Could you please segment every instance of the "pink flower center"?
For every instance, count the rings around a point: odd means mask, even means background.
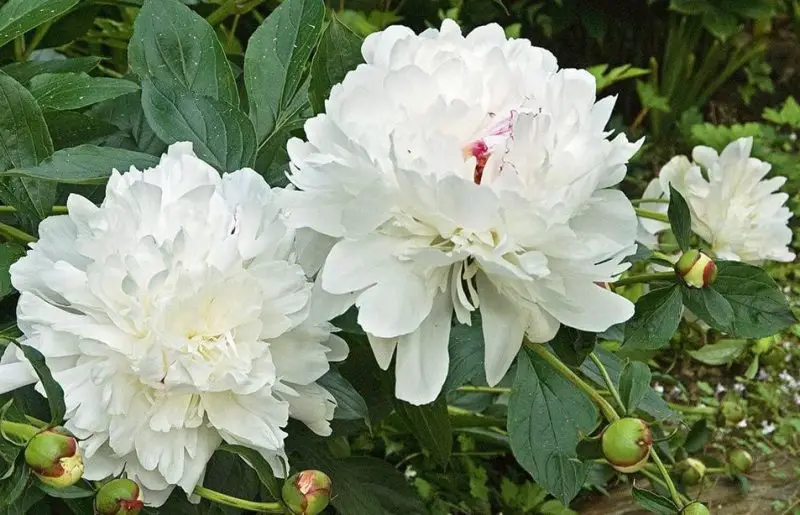
[[[511,111],[508,116],[501,119],[489,126],[482,136],[468,143],[463,152],[465,159],[474,157],[476,161],[475,169],[473,175],[473,179],[476,184],[481,184],[487,163],[494,152],[499,148],[504,147],[505,143],[512,135],[513,128],[518,114],[517,111]],[[495,113],[489,113],[490,120],[495,118]]]

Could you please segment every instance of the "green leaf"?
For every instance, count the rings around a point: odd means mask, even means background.
[[[452,452],[453,440],[452,429],[445,399],[441,395],[435,402],[426,405],[416,406],[395,398],[393,400],[394,408],[398,415],[408,427],[422,447],[430,452],[432,456],[442,467],[446,467]]]
[[[675,420],[679,418],[669,407],[662,397],[651,388],[648,389],[639,405],[639,410],[644,412],[659,420],[666,419]],[[614,354],[598,346],[595,350],[595,352],[617,388],[619,388],[619,382],[622,371],[623,365],[622,361]],[[596,384],[604,388],[606,387],[605,382],[594,362],[590,360],[586,360],[580,369],[583,374]]]
[[[150,78],[167,83],[176,82],[197,96],[206,96],[238,106],[238,93],[232,70],[214,30],[204,19],[176,0],[146,0],[135,21],[133,34],[128,50],[130,67],[141,79]]]
[[[761,116],[766,120],[779,125],[787,125],[795,129],[800,128],[800,104],[790,95],[785,101],[780,111],[778,111],[772,108],[766,108]]]
[[[739,29],[739,21],[735,15],[718,9],[706,11],[702,18],[704,27],[713,35],[718,39],[724,41],[735,34]]]
[[[35,166],[53,153],[53,144],[44,117],[34,98],[23,86],[7,75],[0,73],[0,165],[4,171],[12,167]],[[16,208],[24,229],[30,231],[37,231],[39,222],[49,215],[56,198],[57,192],[54,184],[28,179],[10,178],[0,180],[0,199],[6,204]]]
[[[191,141],[198,156],[211,164],[223,173],[253,166],[256,148],[256,141],[253,125],[244,114],[229,104],[182,89],[176,84],[170,84],[154,79],[145,79],[142,85],[142,102],[145,115],[149,124],[160,139],[169,144],[179,141]]]
[[[589,354],[593,351],[597,341],[597,334],[578,330],[562,324],[556,335],[550,343],[554,351],[562,361],[571,366],[580,366]]]
[[[88,488],[81,488],[81,483],[65,488],[55,488],[47,485],[41,482],[37,482],[36,486],[44,493],[51,497],[66,499],[75,499],[93,497],[97,493],[93,490]]]
[[[6,509],[0,508],[0,515],[18,515],[39,514],[44,507],[43,505],[36,506],[45,496],[45,493],[38,489],[27,485],[20,497],[19,497],[10,505]]]
[[[64,399],[64,393],[62,388],[54,379],[46,363],[44,356],[35,348],[16,342],[13,342],[21,349],[25,357],[29,362],[33,368],[41,383],[48,401],[52,425],[58,425],[62,423],[66,410]]]
[[[750,380],[754,379],[758,371],[760,358],[758,354],[756,354],[745,372],[744,376]]]
[[[48,73],[34,76],[30,82],[30,91],[42,109],[64,110],[79,109],[100,102],[138,91],[139,87],[136,83],[122,79],[92,77],[84,73]]]
[[[541,358],[527,348],[517,356],[517,371],[508,406],[508,431],[512,452],[517,460],[540,486],[566,504],[579,492],[587,476],[589,466],[577,460],[576,450],[580,432],[587,434],[595,427],[598,414],[597,409],[587,396],[555,371]]]
[[[769,274],[761,268],[743,263],[728,261],[717,261],[718,275],[713,287],[718,292],[727,300],[733,310],[733,321],[724,330],[732,336],[739,338],[760,338],[775,334],[797,322],[784,295]]]
[[[255,471],[261,483],[266,489],[269,494],[275,499],[281,499],[281,489],[277,479],[275,478],[271,467],[264,457],[256,450],[246,447],[238,445],[223,444],[219,447],[219,451],[231,453],[238,456],[250,467]]]
[[[657,349],[663,347],[670,339],[677,330],[682,314],[681,290],[677,284],[669,287],[656,289],[643,296],[636,302],[634,315],[626,324],[624,345],[626,349]]]
[[[697,350],[687,351],[691,356],[701,362],[710,365],[721,365],[730,363],[743,354],[747,348],[748,344],[747,340],[739,340],[728,339],[721,340],[714,344],[708,344]]]
[[[685,284],[681,284],[681,289],[684,306],[701,319],[707,323],[712,327],[719,330],[724,330],[729,326],[733,319],[733,310],[729,302],[718,292],[713,287],[697,288],[693,288]]]
[[[0,178],[7,177],[18,177],[38,179],[55,183],[84,184],[104,184],[114,168],[126,172],[132,165],[141,170],[154,166],[158,163],[159,159],[150,155],[118,148],[100,147],[92,145],[83,145],[76,147],[59,150],[38,166],[11,169],[0,173]]]
[[[26,489],[27,482],[30,475],[30,470],[26,464],[21,454],[17,459],[12,473],[9,478],[0,481],[0,509],[14,504],[22,496]]]
[[[45,61],[29,61],[21,63],[13,63],[2,67],[2,71],[9,75],[21,83],[26,83],[36,76],[45,73],[86,73],[91,71],[95,68],[102,62],[102,58],[94,56],[83,57]]]
[[[104,138],[117,131],[116,127],[109,123],[86,115],[82,113],[69,111],[49,111],[44,116],[53,140],[54,149],[61,149],[86,144],[97,144]]]
[[[79,0],[9,0],[0,9],[0,46],[4,45],[21,35],[34,28],[65,13],[77,4]]]
[[[668,209],[668,216],[672,230],[679,246],[684,252],[690,249],[692,232],[691,227],[691,215],[689,207],[682,195],[670,184],[670,199]]]
[[[130,149],[154,155],[161,155],[166,151],[167,145],[160,140],[148,123],[144,114],[140,91],[95,105],[87,113],[94,118],[110,123],[119,129],[124,135],[121,143],[113,146],[125,146]]]
[[[281,125],[281,121],[289,118],[289,112],[297,109],[289,106],[307,103],[307,96],[296,99],[303,83],[308,62],[322,31],[325,9],[323,0],[286,0],[280,4],[254,33],[247,47],[244,64],[244,75],[250,108],[250,116],[256,129],[257,140],[260,144]]]
[[[625,80],[640,77],[649,74],[651,70],[634,67],[630,64],[619,66],[608,71],[609,65],[607,64],[594,65],[586,69],[595,77],[597,93],[613,84]]]
[[[362,38],[353,32],[333,14],[330,22],[322,35],[318,49],[311,64],[309,94],[310,101],[315,113],[324,112],[324,102],[328,97],[332,87],[336,84],[341,83],[347,73],[363,62],[363,57],[361,52]]]
[[[14,290],[11,281],[9,270],[10,266],[20,258],[25,255],[25,249],[17,244],[11,243],[4,243],[0,245],[0,298],[3,298],[11,294]]]
[[[649,83],[640,80],[636,80],[636,86],[637,92],[641,103],[644,107],[664,112],[670,112],[669,99],[666,97],[658,94],[654,86]]]
[[[218,450],[213,455],[209,462],[202,482],[203,486],[242,499],[254,499],[258,494],[261,484],[257,472],[244,461],[234,452]],[[242,510],[227,508],[215,503],[204,502],[206,508],[201,512],[205,515],[239,515]],[[164,515],[172,515],[173,511],[164,511],[163,509],[159,512]]]
[[[688,453],[696,453],[701,451],[704,447],[710,436],[710,431],[705,419],[701,419],[692,426],[685,440],[683,447]]]
[[[680,509],[669,499],[661,496],[653,492],[641,489],[634,486],[632,492],[633,497],[636,502],[645,509],[652,513],[660,515],[677,515]]]
[[[619,380],[619,393],[622,401],[628,414],[634,413],[650,389],[651,373],[650,369],[645,363],[633,361],[625,364],[622,370]]]
[[[364,399],[345,377],[344,378],[336,367],[332,366],[328,372],[323,376],[317,380],[318,384],[330,392],[336,400],[337,404],[334,414],[334,419],[347,420],[355,420],[362,419],[369,425],[369,414],[367,405]]]
[[[448,375],[442,391],[448,393],[484,374],[484,341],[482,327],[479,317],[475,317],[471,325],[459,324],[451,328],[449,344],[449,354],[450,358]]]

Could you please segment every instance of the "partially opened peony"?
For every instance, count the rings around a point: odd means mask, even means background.
[[[651,181],[643,195],[644,199],[669,199],[670,184],[686,199],[691,211],[693,231],[709,244],[712,252],[722,259],[758,263],[766,260],[791,262],[796,256],[787,248],[793,238],[788,222],[792,215],[785,203],[788,199],[788,194],[777,192],[786,180],[783,176],[764,179],[772,167],[769,163],[750,157],[753,138],[741,138],[732,142],[719,154],[709,147],[698,146],[693,149],[691,162],[686,156],[675,156],[660,171],[659,177]],[[649,234],[655,234],[668,228],[667,224],[652,220],[640,221]],[[667,203],[641,203],[642,208],[667,213]]]
[[[609,188],[625,177],[627,161],[638,148],[622,135],[610,140],[606,127],[615,99],[595,100],[595,81],[587,71],[559,70],[554,55],[523,40],[507,40],[498,24],[481,27],[464,37],[455,22],[446,20],[440,29],[417,34],[399,25],[368,37],[362,46],[365,62],[333,89],[324,113],[305,123],[308,141],[290,140],[291,181],[298,189],[281,194],[290,226],[311,228],[333,244],[320,275],[321,288],[331,295],[331,310],[348,307],[337,294],[359,307],[358,321],[368,334],[378,365],[387,369],[396,350],[396,396],[416,404],[431,402],[440,391],[448,371],[448,340],[453,312],[460,323],[470,323],[470,312],[480,308],[485,339],[486,376],[493,385],[505,375],[526,334],[534,342],[549,341],[562,323],[589,331],[601,331],[632,316],[633,304],[596,284],[612,280],[627,267],[621,261],[634,250],[637,223],[633,208],[622,193]]]
[[[96,480],[123,473],[142,485],[147,504],[161,505],[176,484],[189,494],[202,479],[208,459],[222,441],[257,449],[280,475],[287,471],[283,429],[291,416],[302,421],[318,434],[327,434],[335,403],[331,395],[314,382],[329,370],[329,361],[343,359],[348,351],[344,342],[331,334],[332,325],[309,317],[312,288],[299,265],[293,263],[293,234],[278,218],[272,192],[260,176],[248,169],[222,175],[195,156],[189,143],[174,144],[155,169],[112,174],[101,207],[73,194],[68,201],[69,215],[47,218],[40,227],[41,238],[11,270],[13,284],[21,293],[17,317],[26,342],[44,354],[56,380],[64,388],[67,411],[66,427],[79,438],[86,461],[85,478]],[[30,372],[8,352],[1,370],[4,391],[32,381]]]

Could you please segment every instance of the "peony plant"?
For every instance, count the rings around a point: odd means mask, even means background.
[[[737,139],[719,154],[705,146],[668,161],[640,199],[631,201],[619,187],[644,142],[608,128],[617,98],[598,95],[596,78],[587,71],[560,67],[554,54],[491,23],[467,32],[451,19],[420,33],[398,24],[361,39],[327,13],[323,0],[285,0],[260,24],[245,47],[240,76],[229,60],[213,26],[179,0],[145,0],[137,13],[127,51],[129,75],[98,81],[82,72],[55,70],[27,80],[0,72],[0,117],[10,129],[2,150],[9,164],[0,176],[0,198],[10,223],[0,222],[8,296],[16,306],[15,330],[2,334],[0,434],[3,440],[1,484],[25,485],[51,495],[88,501],[74,513],[195,513],[211,504],[265,513],[418,513],[421,505],[396,467],[375,458],[352,457],[347,435],[397,421],[444,470],[453,453],[452,415],[464,414],[447,400],[458,388],[504,396],[502,441],[532,480],[565,505],[577,495],[597,462],[621,473],[645,475],[661,491],[634,489],[637,500],[666,514],[710,513],[707,507],[678,486],[702,482],[708,467],[691,457],[672,469],[659,443],[673,438],[664,429],[680,419],[651,386],[651,371],[644,362],[624,360],[597,342],[615,340],[630,355],[667,346],[680,326],[684,307],[705,325],[729,338],[764,339],[796,322],[783,295],[760,263],[794,260],[781,177],[765,179],[771,165],[750,157],[752,140]],[[132,129],[130,141],[120,137],[57,147],[49,109]],[[742,450],[731,454],[728,472],[747,472],[754,458]],[[29,9],[34,25],[16,25],[14,38],[49,21]],[[19,0],[0,6],[0,22],[24,8]],[[0,506],[22,504],[24,488],[13,488]],[[49,420],[29,408],[44,394]],[[472,414],[476,427],[496,427],[491,417]],[[70,97],[77,81],[95,96]]]

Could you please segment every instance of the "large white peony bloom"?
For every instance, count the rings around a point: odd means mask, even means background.
[[[248,168],[222,176],[194,155],[190,142],[172,145],[157,167],[141,172],[133,168],[122,176],[115,170],[109,181],[104,202],[100,207],[75,194],[68,201],[69,215],[47,218],[40,226],[41,238],[11,270],[13,285],[21,292],[17,320],[27,343],[42,352],[65,393],[67,428],[80,438],[86,462],[85,478],[97,480],[123,472],[144,486],[147,504],[161,505],[176,484],[189,494],[202,479],[208,459],[222,441],[257,449],[280,475],[287,471],[283,429],[289,417],[298,418],[319,434],[327,434],[335,405],[332,395],[314,382],[329,370],[329,361],[346,357],[347,345],[331,333],[332,325],[309,317],[312,288],[301,267],[293,262],[293,233],[278,218],[272,192],[262,178]],[[0,373],[0,392],[33,382],[26,364],[7,351]]]
[[[632,316],[632,303],[594,283],[611,281],[626,268],[622,258],[633,252],[637,223],[633,208],[621,192],[609,189],[625,176],[627,161],[638,148],[621,135],[609,141],[606,126],[615,100],[610,97],[595,103],[595,81],[587,71],[559,70],[554,55],[523,40],[507,40],[498,24],[480,27],[464,38],[455,22],[446,20],[440,29],[417,34],[399,25],[367,37],[362,50],[366,61],[333,89],[324,113],[305,123],[308,141],[290,140],[291,181],[298,189],[281,193],[290,226],[312,228],[334,244],[317,279],[326,293],[345,297],[359,308],[358,322],[367,332],[379,366],[388,368],[396,348],[396,396],[416,404],[431,402],[440,391],[448,371],[448,341],[453,311],[459,322],[470,324],[470,311],[481,309],[487,381],[494,385],[505,375],[526,334],[534,342],[549,341],[562,323],[589,331],[601,331]]]
[[[791,262],[796,256],[786,247],[791,243],[792,235],[788,222],[792,215],[785,205],[789,195],[775,192],[786,182],[784,176],[763,180],[770,170],[770,164],[751,157],[752,138],[741,138],[729,144],[720,155],[710,147],[698,146],[693,149],[691,161],[683,155],[672,158],[661,170],[659,176],[649,184],[643,195],[644,199],[669,199],[670,184],[687,200],[692,216],[692,230],[708,243],[713,253],[723,259],[756,263],[768,260]],[[667,224],[643,218],[640,222],[651,235],[669,228]],[[641,208],[666,213],[667,203],[642,203]]]

